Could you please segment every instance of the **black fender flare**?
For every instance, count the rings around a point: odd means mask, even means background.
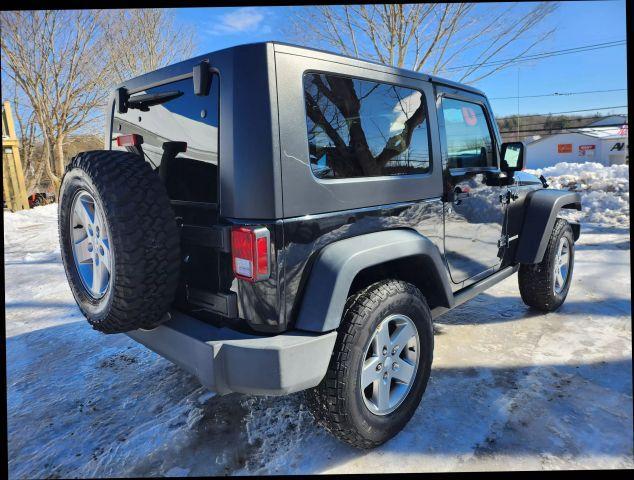
[[[454,299],[446,269],[439,249],[431,240],[413,230],[405,229],[395,229],[361,235],[337,241],[325,246],[319,253],[309,273],[295,326],[302,331],[325,332],[338,328],[352,283],[359,272],[367,268],[400,259],[411,258],[424,261],[425,271],[420,274],[432,276],[432,281],[441,283],[440,304],[450,309],[454,303]]]
[[[519,241],[515,256],[516,263],[531,264],[538,263],[542,261],[553,228],[560,210],[566,208],[581,210],[581,197],[579,193],[564,190],[546,189],[540,189],[527,193],[523,222],[519,237]],[[579,224],[574,223],[572,227],[576,241],[579,236]]]

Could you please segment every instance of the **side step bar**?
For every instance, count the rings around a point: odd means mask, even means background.
[[[454,295],[454,303],[453,308],[462,304],[478,295],[489,288],[515,273],[519,270],[519,263],[505,268],[476,283],[458,291]],[[433,320],[450,310],[450,308],[440,306],[432,309],[431,311]]]

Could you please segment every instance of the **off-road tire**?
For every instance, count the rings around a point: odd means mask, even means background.
[[[118,333],[139,329],[152,329],[168,318],[167,312],[174,298],[179,279],[180,261],[180,245],[178,229],[166,190],[159,177],[144,160],[135,154],[119,151],[91,151],[78,154],[67,166],[60,190],[58,224],[62,259],[73,295],[80,309],[94,329],[106,333]],[[73,198],[80,191],[87,191],[100,206],[109,230],[112,265],[109,285],[104,295],[99,300],[92,297],[82,283],[74,263],[70,227]]]
[[[552,312],[561,306],[565,300],[571,284],[574,266],[574,238],[571,226],[566,220],[558,218],[551,233],[546,251],[541,262],[536,264],[521,264],[518,275],[519,288],[522,300],[526,305],[545,312]],[[570,260],[569,269],[565,285],[562,291],[558,293],[553,289],[555,270],[555,260],[560,239],[566,235],[569,245]]]
[[[424,297],[414,285],[398,280],[385,280],[373,284],[350,296],[346,304],[338,335],[326,375],[318,386],[306,392],[307,405],[318,422],[335,436],[356,448],[367,449],[379,446],[401,431],[416,411],[429,380],[433,354],[433,334],[431,313]],[[386,415],[374,415],[365,405],[358,384],[359,370],[366,345],[379,323],[388,316],[397,313],[408,315],[413,321],[418,332],[420,344],[419,363],[412,386],[402,403],[392,412]]]

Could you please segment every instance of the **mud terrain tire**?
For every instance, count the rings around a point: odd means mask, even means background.
[[[152,329],[168,318],[167,311],[174,298],[179,279],[180,261],[180,246],[178,229],[166,190],[159,177],[143,159],[132,153],[117,151],[91,151],[78,154],[67,166],[60,190],[58,224],[62,259],[73,295],[80,309],[93,328],[104,333],[118,333],[139,329]],[[98,271],[99,259],[95,249],[105,253],[110,270],[100,276],[99,286],[105,291],[95,294],[94,283],[87,281]],[[83,238],[91,242],[80,252],[76,246]]]

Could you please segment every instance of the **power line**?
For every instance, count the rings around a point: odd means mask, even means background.
[[[625,40],[620,40],[618,41],[614,41],[575,47],[565,49],[546,52],[541,52],[534,54],[494,61],[477,63],[468,65],[444,68],[440,70],[441,72],[446,71],[452,71],[476,67],[498,65],[508,63],[516,63],[562,55],[613,47],[627,44]]]
[[[560,96],[567,96],[584,94],[599,93],[612,92],[623,91],[627,91],[627,88],[622,88],[620,89],[594,90],[595,91],[570,92],[563,92],[565,93],[556,92],[548,94],[528,95],[524,96],[494,97],[488,97],[489,100],[501,100],[523,98],[535,98],[539,97]]]
[[[537,116],[543,116],[556,115],[566,113],[574,113],[592,111],[606,110],[620,108],[626,108],[629,106],[625,105],[623,106],[619,106],[603,107],[586,109],[567,111],[556,112],[542,113],[538,113],[522,115],[510,115],[498,117],[498,119],[511,118],[521,118]]]

